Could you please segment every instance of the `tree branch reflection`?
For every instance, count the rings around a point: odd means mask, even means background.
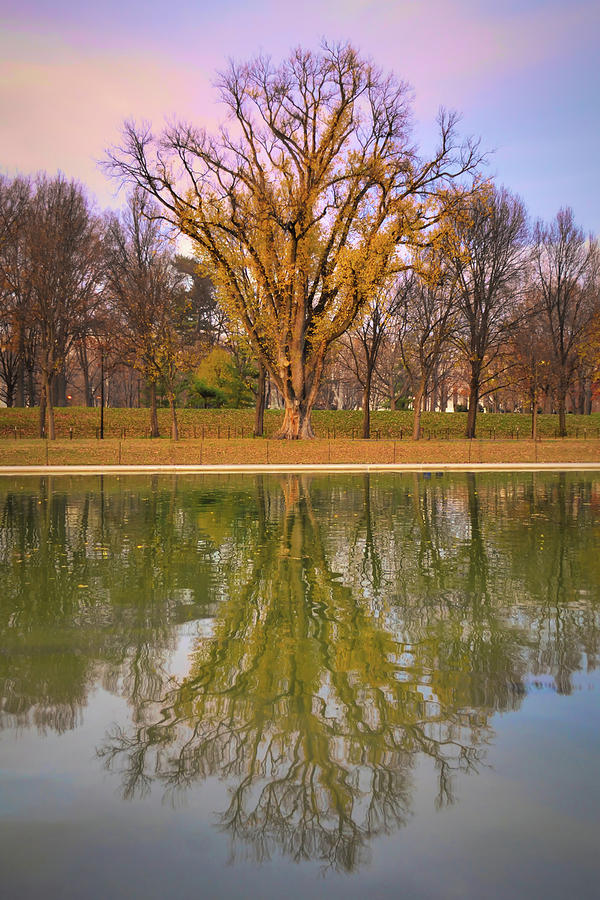
[[[454,773],[476,767],[488,733],[488,710],[466,703],[443,673],[432,679],[431,641],[427,634],[410,649],[376,619],[370,598],[343,584],[329,564],[306,478],[290,476],[279,489],[257,480],[258,545],[232,557],[224,571],[229,595],[219,612],[213,638],[198,643],[189,676],[159,701],[160,715],[130,734],[111,734],[102,752],[108,765],[119,767],[126,797],[146,790],[151,780],[159,780],[171,796],[199,779],[217,776],[230,784],[230,804],[220,817],[221,827],[230,833],[234,850],[242,845],[258,860],[270,857],[275,850],[296,859],[318,859],[335,868],[352,869],[365,859],[369,839],[403,825],[411,809],[412,771],[421,755],[433,760],[438,772],[438,805],[452,801]],[[364,484],[365,555],[375,573],[368,481]],[[276,489],[279,497],[269,497],[269,517],[265,497]]]
[[[0,727],[63,731],[77,727],[95,685],[123,697],[130,706],[132,727],[109,734],[100,753],[119,775],[126,798],[145,793],[156,783],[173,802],[205,779],[222,778],[230,792],[217,821],[231,840],[232,851],[264,860],[277,852],[348,871],[365,861],[373,838],[403,826],[410,814],[423,763],[436,771],[436,806],[453,802],[460,773],[476,770],[484,758],[496,711],[516,710],[542,675],[548,675],[556,692],[571,693],[576,672],[596,667],[600,642],[600,556],[596,548],[600,489],[594,477],[541,475],[430,477],[368,474],[354,478],[317,477],[200,479],[192,478],[41,480],[36,492],[26,482],[0,485]],[[173,675],[172,660],[183,632],[194,642],[185,677]]]

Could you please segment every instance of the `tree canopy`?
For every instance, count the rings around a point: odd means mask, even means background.
[[[279,67],[263,56],[243,65],[232,64],[219,80],[220,95],[232,124],[215,135],[188,124],[173,124],[156,136],[148,125],[125,124],[123,145],[109,152],[108,167],[114,174],[145,189],[162,203],[162,215],[191,239],[231,316],[244,326],[259,361],[266,369],[286,402],[281,437],[311,437],[310,417],[329,345],[348,329],[365,303],[380,289],[392,266],[400,265],[399,248],[419,241],[428,227],[442,215],[445,206],[443,185],[470,170],[479,162],[475,143],[457,144],[455,115],[440,114],[440,143],[433,157],[423,161],[411,142],[410,90],[406,84],[383,74],[349,45],[324,45],[319,53],[297,49]]]

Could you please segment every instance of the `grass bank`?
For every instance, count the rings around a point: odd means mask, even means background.
[[[231,409],[209,410],[182,409],[178,411],[181,438],[186,439],[243,439],[252,436],[254,413],[253,409]],[[317,439],[351,439],[361,437],[362,415],[360,410],[344,411],[314,410],[313,424]],[[104,412],[104,433],[107,438],[131,439],[148,437],[149,413],[147,409],[106,408]],[[55,409],[57,438],[94,439],[100,424],[100,410],[96,408],[69,407]],[[524,414],[487,414],[478,416],[478,437],[489,440],[521,440],[530,436],[531,418]],[[449,440],[463,438],[466,425],[466,413],[424,413],[422,419],[425,440]],[[38,425],[38,409],[0,408],[0,438],[36,438]],[[372,438],[383,440],[405,440],[412,434],[412,412],[373,411],[372,416]],[[600,439],[600,412],[589,416],[567,416],[568,437],[581,440]],[[543,438],[557,437],[557,416],[539,415],[538,434]],[[277,410],[268,410],[265,414],[265,437],[271,437],[280,426],[283,413]],[[160,432],[167,437],[170,431],[169,410],[159,409]]]
[[[379,440],[367,441],[340,439],[288,442],[266,439],[189,439],[176,443],[166,440],[108,438],[102,441],[93,439],[59,439],[53,442],[36,439],[0,439],[0,466],[31,465],[77,465],[264,464],[319,464],[368,463],[467,463],[580,462],[600,462],[600,440],[542,440],[535,443],[529,440],[427,440],[419,442],[394,440]]]

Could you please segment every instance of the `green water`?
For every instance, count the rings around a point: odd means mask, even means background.
[[[600,678],[596,669],[600,642],[600,476],[581,474],[444,474],[347,476],[56,477],[0,480],[0,897],[21,898],[355,897],[476,898],[597,896],[600,870]]]

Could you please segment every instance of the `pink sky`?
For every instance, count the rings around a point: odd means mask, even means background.
[[[554,0],[497,3],[466,0],[395,2],[388,0],[309,0],[303,3],[225,0],[221,4],[185,1],[173,6],[154,0],[111,0],[87,9],[74,0],[3,0],[0,18],[0,170],[9,173],[60,170],[88,184],[102,206],[114,202],[114,188],[96,166],[106,147],[116,140],[123,118],[149,119],[158,127],[165,117],[188,118],[209,128],[221,119],[210,82],[229,57],[244,60],[264,51],[279,60],[294,45],[317,47],[321,38],[351,41],[384,68],[414,85],[418,136],[426,143],[433,138],[432,121],[440,104],[462,112],[464,133],[480,135],[485,148],[495,149],[488,171],[523,196],[533,216],[552,217],[561,205],[572,205],[580,225],[600,232],[598,157],[600,148],[597,55],[600,19],[599,4],[585,0],[568,5]]]

